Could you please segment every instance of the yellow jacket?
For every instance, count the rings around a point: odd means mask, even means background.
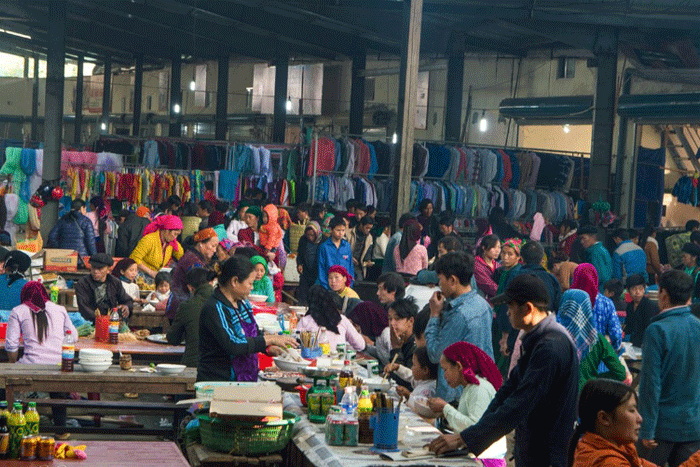
[[[151,269],[157,271],[168,265],[172,257],[179,260],[184,254],[183,248],[178,242],[176,251],[173,252],[173,248],[169,245],[163,250],[159,231],[157,231],[143,236],[129,257],[138,264],[142,264]]]

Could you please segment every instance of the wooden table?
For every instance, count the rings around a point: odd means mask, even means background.
[[[79,467],[122,467],[128,465],[139,467],[191,467],[175,443],[167,441],[146,442],[140,441],[79,441],[69,440],[70,446],[86,445],[87,460],[63,459],[57,459],[53,461],[34,461],[2,460],[3,467],[68,467],[72,466]]]
[[[180,345],[174,346],[156,343],[145,340],[141,340],[136,342],[113,344],[98,342],[93,338],[85,337],[80,337],[76,345],[76,349],[78,352],[82,349],[103,349],[112,351],[115,355],[115,362],[118,357],[119,352],[132,355],[132,359],[136,362],[152,363],[179,363],[185,350],[185,345]],[[0,338],[0,361],[7,362],[7,356],[4,348],[5,340]],[[24,347],[20,343],[20,356]]]
[[[17,364],[0,363],[0,387],[5,387],[7,400],[10,405],[14,400],[15,392],[85,392],[119,394],[128,392],[158,394],[190,394],[194,392],[194,384],[196,380],[196,368],[186,368],[181,374],[170,376],[165,376],[158,373],[134,372],[121,370],[119,366],[114,365],[103,373],[87,373],[80,371],[65,373],[61,371],[59,366],[49,365]]]
[[[283,461],[282,455],[278,453],[268,454],[257,456],[251,456],[231,455],[214,451],[201,444],[189,443],[186,447],[187,456],[189,461],[193,467],[220,467],[224,466],[241,467],[277,467],[282,465]]]

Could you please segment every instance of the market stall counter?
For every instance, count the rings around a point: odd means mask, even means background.
[[[422,456],[413,458],[403,456],[402,451],[419,452],[435,438],[439,435],[439,431],[404,405],[401,405],[400,411],[398,437],[398,451],[390,454],[398,460],[386,460],[373,450],[373,444],[359,444],[355,446],[331,446],[326,443],[323,424],[314,424],[309,421],[303,408],[298,394],[284,393],[284,411],[298,414],[302,418],[295,425],[292,441],[285,452],[289,465],[305,467],[361,467],[385,465],[385,466],[398,465],[404,466],[417,465],[446,466],[473,466],[482,465],[478,461],[464,457],[440,458]]]

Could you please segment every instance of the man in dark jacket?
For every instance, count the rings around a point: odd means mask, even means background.
[[[91,221],[84,215],[86,211],[84,201],[80,199],[74,199],[71,204],[71,211],[65,215],[58,221],[49,234],[47,245],[48,248],[57,248],[73,250],[77,251],[80,256],[92,256],[97,253],[95,241],[95,232]]]
[[[80,314],[87,320],[94,322],[96,308],[103,314],[108,314],[114,308],[118,309],[123,319],[129,316],[133,308],[133,300],[126,292],[120,279],[110,274],[110,269],[113,264],[112,257],[104,253],[100,253],[92,256],[90,260],[90,274],[79,280],[74,286]]]
[[[186,281],[190,294],[190,298],[179,305],[171,328],[167,334],[168,343],[172,345],[180,345],[184,336],[185,342],[185,350],[181,363],[187,366],[197,368],[199,361],[199,323],[201,310],[211,296],[214,290],[211,281],[216,277],[214,272],[204,268],[193,268],[186,273]]]
[[[576,349],[566,329],[556,322],[556,316],[547,309],[549,299],[546,286],[541,279],[531,274],[520,274],[510,283],[505,293],[491,299],[493,303],[507,303],[509,318],[513,327],[525,331],[520,360],[479,421],[459,434],[441,435],[430,444],[430,449],[438,454],[460,448],[478,455],[512,430],[516,429],[514,454],[516,467],[529,466],[542,466],[565,467],[567,463],[567,448],[575,427],[579,364]]]
[[[143,235],[144,228],[150,223],[149,217],[142,217],[134,213],[127,213],[126,217],[119,227],[117,233],[117,239],[115,253],[116,257],[128,257],[134,249]]]

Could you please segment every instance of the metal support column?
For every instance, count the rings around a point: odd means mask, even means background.
[[[365,89],[365,81],[364,72],[366,65],[366,49],[354,55],[352,61],[351,95],[350,96],[349,134],[353,135],[362,135],[363,127]]]
[[[103,94],[102,109],[102,113],[100,125],[100,134],[106,134],[109,132],[109,124],[111,109],[111,87],[112,69],[111,58],[107,57],[106,56],[104,64]]]
[[[216,103],[216,116],[215,139],[218,140],[225,140],[228,127],[227,115],[228,113],[228,97],[229,75],[229,55],[224,56],[220,56],[218,60],[217,100]]]
[[[75,105],[74,135],[74,144],[80,144],[82,139],[83,104],[83,71],[84,59],[83,55],[78,55],[78,66],[76,86]]]
[[[34,73],[33,77],[32,100],[31,134],[31,140],[35,142],[38,138],[38,116],[39,94],[39,59],[37,55],[33,55],[34,63]]]
[[[60,171],[62,139],[65,52],[65,33],[67,4],[66,0],[56,0],[49,3],[49,16],[48,35],[51,39],[48,44],[45,107],[43,175],[43,180],[47,182],[58,183],[60,176]],[[41,225],[42,237],[46,239],[58,219],[58,201],[50,201],[42,208]]]
[[[143,76],[143,61],[144,59],[143,54],[138,54],[136,58],[135,71],[134,89],[133,112],[133,128],[132,132],[134,137],[139,137],[140,135],[142,104]]]
[[[274,105],[273,128],[272,136],[273,142],[280,143],[284,143],[286,130],[286,104],[288,97],[288,57],[283,57],[276,60],[275,83]]]
[[[415,115],[417,96],[417,78],[420,55],[420,47],[423,0],[405,0],[404,4],[402,45],[399,80],[398,117],[397,121],[398,151],[398,163],[395,168],[396,183],[393,195],[392,212],[392,223],[397,227],[399,217],[409,209],[410,189],[414,139]]]
[[[592,204],[601,198],[605,201],[610,201],[609,184],[611,169],[612,147],[615,118],[617,83],[618,34],[617,30],[613,28],[601,28],[598,33],[594,49],[598,64],[593,116],[591,164],[588,199]]]
[[[459,141],[461,129],[462,121],[463,84],[464,78],[464,64],[465,38],[464,34],[452,33],[448,62],[446,91],[445,130],[445,140],[450,141]]]
[[[171,79],[169,115],[170,115],[169,134],[170,137],[181,137],[181,131],[182,100],[181,79],[182,63],[180,55],[173,57],[171,63]]]

